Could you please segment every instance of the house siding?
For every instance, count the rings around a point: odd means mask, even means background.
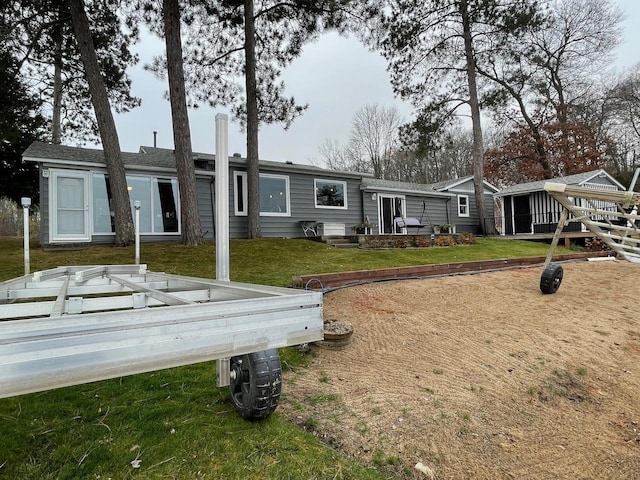
[[[461,183],[452,188],[444,190],[456,196],[451,201],[451,215],[449,223],[455,225],[457,234],[467,232],[477,234],[481,232],[480,226],[480,222],[474,188],[473,179],[469,179],[463,183]],[[495,229],[495,220],[493,192],[490,192],[485,186],[484,197],[484,203],[488,221],[487,232],[493,232]],[[468,197],[469,211],[469,216],[460,216],[458,210],[458,195],[464,195]]]
[[[397,196],[404,198],[405,216],[419,218],[428,227],[420,229],[420,233],[431,233],[433,225],[454,224],[458,231],[478,231],[472,184],[465,182],[457,185],[456,192],[439,191],[430,186],[374,179],[365,173],[331,171],[307,165],[260,161],[260,173],[288,178],[290,211],[285,215],[260,215],[261,236],[275,238],[300,238],[304,236],[300,221],[344,224],[345,233],[350,235],[352,226],[362,223],[367,217],[375,225],[372,232],[377,233],[380,227],[380,198]],[[42,176],[44,168],[80,172],[106,172],[102,151],[72,147],[55,146],[34,141],[25,154],[25,159],[38,163],[40,170],[40,197],[41,217],[40,240],[42,245],[50,244],[49,179]],[[197,206],[202,228],[203,238],[209,240],[215,239],[214,155],[196,154],[193,159],[197,167],[196,176]],[[169,150],[145,147],[138,153],[123,153],[127,175],[178,178],[174,168],[173,152]],[[231,157],[229,161],[229,237],[241,239],[248,236],[246,215],[236,215],[234,172],[246,172],[246,159]],[[334,180],[344,182],[346,190],[346,208],[320,208],[315,205],[316,198],[314,179]],[[458,217],[456,194],[458,190],[469,197],[469,217]],[[142,241],[181,241],[181,235],[173,233],[161,234],[141,234]],[[91,243],[112,244],[115,238],[114,234],[92,234]]]
[[[379,206],[378,199],[379,195],[394,195],[403,196],[405,200],[405,205],[406,217],[412,217],[421,220],[422,224],[428,226],[419,230],[419,233],[429,233],[433,232],[433,225],[437,225],[449,223],[450,214],[449,203],[451,203],[451,198],[412,194],[403,194],[398,192],[390,193],[382,189],[376,189],[370,188],[363,192],[363,204],[364,218],[368,217],[370,221],[374,224],[373,232],[378,233],[380,219],[378,210]],[[375,193],[376,197],[375,199],[370,198]],[[408,229],[412,232],[416,229]]]
[[[304,235],[299,221],[315,221],[319,223],[328,222],[345,224],[345,232],[349,232],[350,226],[362,222],[362,201],[359,187],[360,183],[360,178],[346,178],[333,172],[303,173],[265,168],[261,168],[260,173],[271,174],[289,177],[290,212],[288,216],[260,216],[261,232],[264,238],[298,238]],[[346,189],[347,209],[316,208],[315,203],[314,179],[333,179],[346,182]],[[245,172],[242,168],[232,167],[230,173],[229,207],[230,223],[230,238],[247,238],[247,217],[243,215],[235,215],[234,180],[234,172]]]
[[[106,169],[98,167],[89,169],[74,167],[67,168],[63,166],[44,163],[39,165],[40,210],[41,214],[39,239],[42,246],[50,244],[50,188],[49,177],[44,177],[43,171],[54,169],[58,170],[79,171],[91,173],[106,173]],[[196,177],[196,183],[199,213],[201,220],[204,238],[213,239],[213,205],[210,185],[212,180],[208,177]],[[179,241],[183,238],[180,234],[141,234],[141,240],[146,242]],[[115,242],[115,234],[98,234],[92,233],[90,243],[95,244],[109,245]],[[158,173],[154,174],[146,171],[127,169],[126,175],[140,175],[176,178],[175,174]]]
[[[49,227],[50,223],[49,214],[49,185],[48,178],[44,178],[43,168],[40,164],[39,169],[40,213],[40,223],[39,238],[41,246],[49,243]]]
[[[196,183],[197,201],[203,238],[209,240],[215,238],[214,215],[214,203],[213,198],[214,178],[201,178],[196,178]]]

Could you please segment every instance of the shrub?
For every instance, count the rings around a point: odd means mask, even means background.
[[[15,236],[18,232],[18,207],[15,202],[3,196],[0,200],[0,236]]]
[[[584,239],[585,249],[589,252],[605,251],[610,249],[604,241],[597,237],[589,238]]]
[[[3,196],[0,200],[0,236],[23,236],[23,212],[22,207],[12,200]],[[38,238],[39,234],[39,225],[40,219],[39,210],[37,206],[30,207],[29,226],[29,230],[30,238]]]
[[[437,235],[435,239],[435,245],[438,246],[451,246],[456,244],[455,239],[450,235]]]
[[[469,232],[466,232],[459,234],[456,239],[458,244],[470,245],[475,244],[476,244],[476,238],[474,234]]]

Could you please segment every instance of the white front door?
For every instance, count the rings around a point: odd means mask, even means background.
[[[89,216],[89,172],[71,172],[60,170],[52,170],[50,174],[50,242],[83,242],[90,241]]]

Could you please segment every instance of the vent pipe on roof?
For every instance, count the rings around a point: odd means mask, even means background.
[[[222,281],[229,281],[229,193],[228,182],[229,174],[228,167],[229,163],[228,158],[228,116],[225,114],[216,114],[215,119],[216,158],[215,171],[215,232],[216,254],[216,279]]]
[[[157,146],[157,131],[153,131],[153,147],[156,148]]]

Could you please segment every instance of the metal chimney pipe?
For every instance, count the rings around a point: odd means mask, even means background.
[[[156,148],[157,146],[157,131],[153,131],[153,147]]]
[[[225,114],[216,114],[215,119],[216,157],[215,158],[215,219],[216,259],[216,280],[229,281],[229,254],[229,179],[228,142],[228,116]]]

